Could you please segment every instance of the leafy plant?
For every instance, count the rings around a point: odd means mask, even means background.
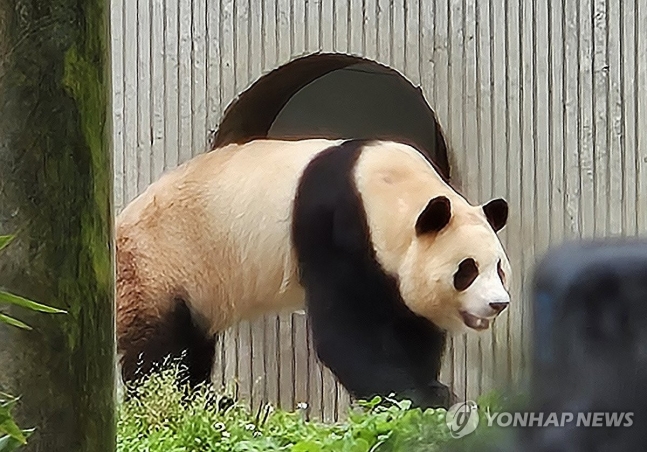
[[[0,392],[0,433],[4,436],[0,436],[0,452],[9,452],[15,450],[22,445],[26,444],[27,437],[33,432],[33,429],[21,430],[14,421],[12,416],[11,411],[18,401],[18,398]]]
[[[151,452],[172,451],[231,452],[276,451],[303,452],[353,452],[438,451],[450,437],[445,422],[445,409],[429,410],[412,409],[409,401],[376,398],[361,402],[349,412],[347,421],[331,424],[305,420],[300,412],[289,412],[266,405],[254,413],[243,403],[231,399],[229,395],[217,392],[212,386],[204,386],[187,394],[187,390],[176,384],[177,371],[171,368],[149,377],[130,390],[131,396],[120,404],[118,412],[118,452],[145,450]]]
[[[11,411],[19,400],[17,398],[1,392],[0,393],[0,452],[10,452],[15,450],[27,442],[27,437],[32,433],[34,429],[25,429],[21,430],[14,421]],[[16,305],[29,310],[46,313],[65,313],[65,311],[42,304],[11,293],[6,291],[0,290],[0,304]],[[21,321],[1,312],[0,313],[0,323],[2,323],[22,329],[31,330],[30,326]],[[0,251],[7,247],[15,237],[11,235],[2,235],[0,238]]]

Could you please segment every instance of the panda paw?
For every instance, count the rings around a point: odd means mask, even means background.
[[[456,395],[450,391],[448,387],[442,384],[437,381],[433,381],[428,385],[429,393],[429,408],[443,408],[448,409],[452,404],[456,403],[457,399]]]

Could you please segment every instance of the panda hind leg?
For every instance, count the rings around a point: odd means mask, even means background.
[[[184,352],[183,359],[187,373],[186,378],[189,384],[193,388],[200,384],[206,384],[211,382],[211,378],[215,356],[216,335],[208,335],[204,329],[197,326],[193,320],[189,318],[190,325],[186,325],[187,334],[183,349]]]
[[[135,382],[161,369],[166,362],[178,366],[178,383],[188,383],[192,388],[202,383],[209,383],[215,356],[215,336],[209,334],[195,322],[185,300],[175,297],[170,308],[164,315],[156,317],[141,315],[132,320],[128,329],[131,334],[119,336],[119,347],[122,354],[121,365],[123,381],[127,383]]]

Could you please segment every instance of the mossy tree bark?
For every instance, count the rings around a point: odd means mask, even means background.
[[[22,396],[16,419],[21,426],[38,428],[29,440],[28,451],[112,451],[115,447],[114,386],[114,300],[112,222],[112,172],[109,115],[109,75],[108,0],[0,0],[0,235],[17,233],[17,237],[0,256],[0,287],[25,297],[66,310],[67,314],[32,313],[19,308],[11,309],[10,314],[33,326],[32,332],[0,325],[0,389]]]

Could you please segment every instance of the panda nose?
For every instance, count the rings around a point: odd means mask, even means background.
[[[491,302],[493,303],[489,303],[490,307],[498,314],[508,307],[509,303],[510,302]]]

